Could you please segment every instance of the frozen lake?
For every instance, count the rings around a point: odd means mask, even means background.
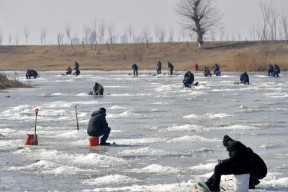
[[[202,72],[194,73],[196,81],[200,82],[198,87],[184,88],[182,83],[184,72],[178,72],[179,76],[153,75],[157,71],[140,71],[137,79],[128,74],[132,71],[107,72],[91,71],[82,71],[79,77],[62,75],[58,72],[39,72],[41,78],[26,80],[23,72],[18,72],[19,80],[37,86],[27,89],[11,89],[0,92],[0,190],[15,191],[128,191],[176,192],[192,191],[191,186],[200,179],[206,180],[212,173],[218,159],[224,159],[229,156],[222,145],[222,138],[226,134],[250,147],[265,160],[268,168],[268,175],[261,182],[254,191],[288,191],[288,151],[287,147],[288,123],[288,73],[281,73],[280,78],[267,77],[266,73],[250,73],[250,85],[233,84],[239,81],[239,73],[222,72],[222,76],[203,77]],[[116,142],[119,146],[89,148],[86,130],[91,113],[101,107],[107,108],[107,121],[112,130],[107,142]],[[25,145],[26,134],[34,132],[35,116],[35,108],[39,108],[37,130],[39,145],[35,146]],[[105,89],[103,97],[92,96],[88,95],[95,82],[101,83]],[[222,177],[222,186],[232,190],[232,182],[227,180],[232,176]],[[75,105],[80,105],[77,109],[80,129],[76,130]]]

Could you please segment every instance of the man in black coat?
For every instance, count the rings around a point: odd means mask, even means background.
[[[134,76],[138,76],[138,68],[137,64],[133,64],[132,67]]]
[[[157,74],[161,74],[162,63],[161,62],[159,58],[157,65]]]
[[[110,143],[107,143],[106,140],[108,139],[111,129],[112,128],[108,127],[108,124],[105,117],[106,115],[106,110],[105,108],[101,108],[97,111],[94,111],[91,115],[91,117],[88,124],[87,132],[89,136],[98,137],[102,136],[100,143],[100,145],[110,145]]]
[[[277,76],[278,78],[279,76],[280,71],[281,71],[279,66],[276,64],[274,66],[274,72],[273,77]]]
[[[103,95],[104,93],[104,88],[101,84],[96,82],[94,86],[93,87],[94,95]]]
[[[223,144],[226,148],[229,153],[229,158],[224,160],[219,160],[217,165],[215,166],[214,173],[209,179],[205,182],[211,191],[220,191],[220,187],[221,175],[240,174],[250,174],[251,170],[251,165],[250,161],[249,152],[246,146],[240,142],[232,139],[227,135],[225,135],[223,139]]]
[[[265,163],[261,157],[254,152],[253,151],[252,149],[248,147],[249,154],[251,162],[251,170],[249,182],[249,189],[255,189],[255,185],[257,185],[260,183],[259,179],[263,179],[267,174],[267,167]]]
[[[194,74],[190,71],[189,71],[185,73],[183,83],[185,87],[191,87],[192,83],[193,85],[194,79]]]
[[[173,76],[173,71],[174,67],[172,63],[170,62],[168,62],[168,68],[171,76],[172,74]]]
[[[268,76],[273,76],[274,72],[274,68],[272,64],[269,64],[267,72],[268,72]]]

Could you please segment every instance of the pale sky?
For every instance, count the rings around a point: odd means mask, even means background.
[[[18,44],[25,44],[24,28],[29,29],[28,44],[40,44],[40,34],[43,29],[47,29],[46,43],[57,43],[57,35],[60,31],[65,35],[65,27],[70,23],[72,36],[83,37],[83,25],[90,25],[95,18],[103,19],[107,25],[109,24],[114,26],[115,34],[122,35],[125,29],[131,24],[135,27],[135,33],[140,34],[145,27],[149,29],[150,35],[154,37],[155,26],[157,25],[166,29],[168,34],[168,28],[174,28],[174,40],[177,40],[180,33],[180,28],[178,22],[180,19],[175,12],[176,3],[180,0],[0,0],[0,31],[2,35],[3,44],[9,44],[9,35],[13,40],[12,45],[18,38]],[[223,25],[226,36],[230,38],[237,36],[239,32],[243,38],[249,38],[249,32],[254,27],[261,26],[262,20],[259,3],[271,0],[215,0],[218,8],[223,13]],[[280,12],[284,9],[288,14],[288,0],[273,0],[273,6]]]

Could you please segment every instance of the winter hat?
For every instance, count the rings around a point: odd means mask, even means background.
[[[223,138],[223,146],[227,147],[228,142],[233,141],[235,141],[227,135],[226,134]]]
[[[105,113],[106,113],[106,109],[104,108],[100,108],[99,110],[104,112]]]

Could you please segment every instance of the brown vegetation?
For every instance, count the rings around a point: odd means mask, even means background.
[[[124,44],[104,45],[106,44],[97,45],[95,50],[95,46],[85,45],[75,45],[73,52],[70,45],[64,45],[60,53],[57,45],[37,46],[0,46],[0,70],[5,71],[25,71],[28,67],[38,71],[51,71],[56,70],[65,71],[69,64],[72,68],[76,59],[80,64],[80,70],[102,70],[106,71],[115,70],[131,70],[132,63],[137,63],[140,70],[156,70],[157,59],[161,59],[163,70],[167,69],[167,61],[173,62],[175,71],[194,70],[194,65],[197,61],[201,71],[206,65],[213,69],[215,63],[220,64],[222,71],[266,71],[269,63],[275,64],[279,64],[282,70],[286,70],[288,66],[287,64],[288,58],[288,44],[285,42],[277,42],[205,42],[205,48],[199,50],[196,42],[184,42],[141,44]]]
[[[32,86],[19,82],[18,80],[9,80],[7,76],[8,75],[3,74],[5,73],[0,73],[0,89],[13,88],[27,88]]]

